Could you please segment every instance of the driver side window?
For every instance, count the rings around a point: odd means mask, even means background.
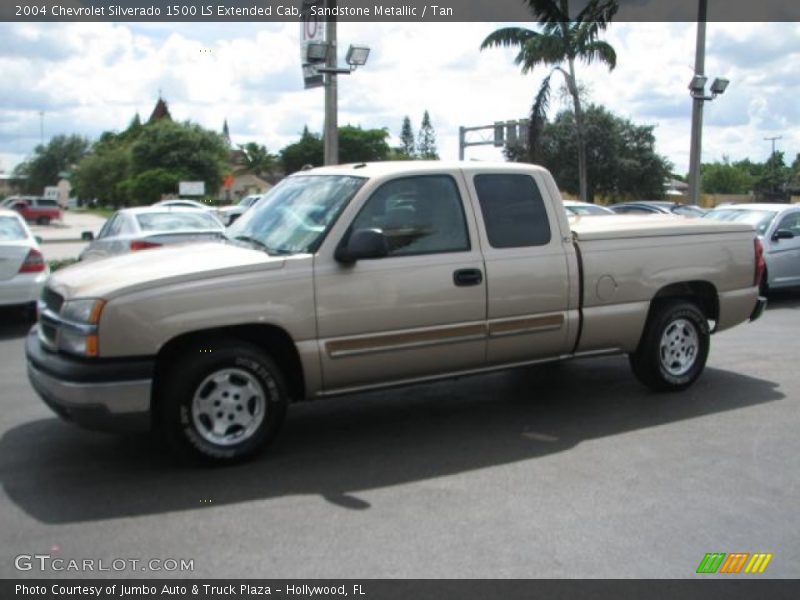
[[[387,182],[377,189],[367,201],[352,225],[352,229],[380,229],[387,238],[389,246],[389,256],[404,256],[424,254],[468,251],[470,246],[462,200],[455,182],[449,175],[432,175],[401,178]]]

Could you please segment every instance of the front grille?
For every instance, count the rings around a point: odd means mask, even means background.
[[[65,298],[48,287],[44,287],[42,294],[42,299],[47,309],[58,315],[65,299]]]

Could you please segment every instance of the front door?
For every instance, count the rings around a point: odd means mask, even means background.
[[[381,229],[389,240],[389,253],[387,257],[342,265],[328,255],[319,256],[315,265],[315,285],[320,351],[325,391],[334,391],[481,367],[485,364],[486,278],[471,211],[465,211],[463,181],[459,174],[429,174],[393,179],[376,188],[363,204],[345,236],[357,229]]]
[[[780,219],[773,234],[778,231],[783,230],[788,231],[794,234],[794,238],[772,239],[768,241],[767,250],[769,257],[769,282],[776,287],[784,287],[800,285],[800,210],[785,215]]]

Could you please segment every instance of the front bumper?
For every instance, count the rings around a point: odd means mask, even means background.
[[[754,321],[760,318],[765,309],[767,305],[767,300],[764,296],[759,296],[756,305],[753,310],[750,316],[750,321]]]
[[[37,326],[33,327],[26,340],[26,352],[28,376],[33,387],[48,406],[59,416],[86,428],[105,431],[128,432],[142,432],[151,429],[151,391],[155,360],[147,358],[128,359],[124,360],[81,359],[50,351],[43,347],[38,337]]]

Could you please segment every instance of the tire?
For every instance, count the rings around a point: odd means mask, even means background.
[[[42,216],[44,217],[39,217],[36,221],[38,225],[42,225],[46,226],[50,224],[50,217],[46,217]]]
[[[706,318],[696,305],[688,301],[673,301],[658,302],[653,306],[637,350],[629,356],[631,366],[635,375],[644,385],[657,392],[679,391],[688,388],[701,374],[705,366],[710,346],[710,332]]]
[[[284,377],[272,359],[259,348],[243,341],[228,340],[220,342],[200,344],[172,366],[159,394],[159,426],[168,443],[182,455],[209,463],[226,464],[240,462],[251,457],[275,438],[284,420],[289,398]]]

